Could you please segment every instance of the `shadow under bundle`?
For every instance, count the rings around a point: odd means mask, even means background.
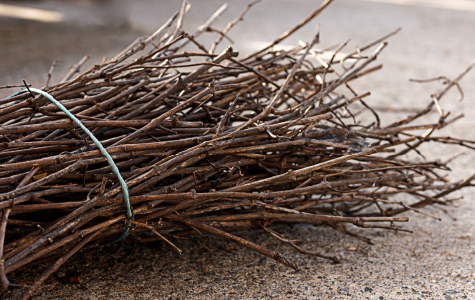
[[[473,177],[459,182],[451,182],[437,173],[449,169],[439,162],[405,160],[406,154],[428,141],[461,145],[473,149],[474,142],[446,137],[434,137],[433,133],[455,121],[442,112],[438,101],[469,71],[473,64],[455,80],[450,81],[425,109],[391,124],[382,126],[378,114],[363,101],[370,93],[358,94],[351,87],[351,82],[381,68],[371,65],[386,45],[385,40],[395,32],[350,54],[338,55],[346,44],[336,49],[325,59],[321,52],[313,49],[319,38],[318,29],[314,39],[289,50],[276,50],[279,43],[316,17],[332,0],[327,0],[306,19],[261,50],[242,58],[230,47],[219,54],[214,53],[217,46],[254,3],[249,4],[238,18],[229,23],[210,47],[206,47],[197,40],[225,10],[225,5],[193,34],[185,34],[182,27],[188,3],[151,36],[138,39],[110,61],[103,61],[73,79],[88,57],[80,61],[59,84],[43,87],[39,96],[32,87],[0,102],[0,207],[2,214],[0,225],[0,279],[3,289],[14,284],[7,281],[7,274],[25,265],[49,258],[53,262],[23,295],[24,300],[69,258],[76,252],[126,238],[142,242],[161,240],[182,253],[172,242],[177,237],[210,234],[235,242],[295,269],[297,265],[278,253],[240,238],[230,232],[241,230],[259,229],[307,254],[319,256],[338,262],[335,258],[304,250],[272,229],[274,225],[294,223],[325,225],[365,240],[348,229],[345,224],[366,228],[410,231],[394,225],[409,219],[397,215],[410,210],[418,212],[425,206],[450,204],[449,194],[471,184]],[[411,124],[437,108],[441,115],[436,123],[417,125]],[[351,110],[355,105],[374,116],[374,122],[364,125]],[[402,194],[412,198],[401,202],[394,197]],[[65,111],[74,116],[88,131],[83,130]],[[64,109],[53,103],[54,98]]]

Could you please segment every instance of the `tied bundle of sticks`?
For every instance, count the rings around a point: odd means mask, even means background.
[[[450,182],[438,173],[449,170],[444,164],[428,161],[421,163],[403,159],[406,154],[417,153],[420,145],[428,141],[459,145],[473,149],[474,141],[432,135],[461,117],[450,118],[442,110],[439,103],[448,90],[458,86],[458,81],[469,71],[473,64],[455,80],[451,80],[426,108],[397,122],[383,126],[378,115],[363,100],[370,92],[360,94],[351,88],[351,82],[381,68],[371,65],[386,45],[385,40],[396,32],[345,56],[338,55],[347,43],[334,50],[332,56],[325,60],[313,47],[319,40],[318,30],[313,40],[286,51],[274,47],[319,14],[332,0],[327,0],[306,19],[261,50],[242,58],[230,46],[218,55],[214,53],[217,46],[254,3],[249,4],[237,19],[229,23],[209,48],[196,39],[204,32],[217,32],[210,26],[226,10],[224,5],[193,34],[183,33],[182,26],[189,5],[185,0],[181,9],[150,37],[139,38],[115,58],[96,65],[73,79],[87,57],[80,61],[59,84],[41,88],[64,106],[92,132],[112,157],[128,187],[133,217],[128,219],[121,187],[105,158],[82,130],[44,96],[25,93],[0,101],[0,207],[2,214],[0,225],[0,278],[3,289],[10,285],[6,274],[26,265],[47,259],[53,262],[23,295],[24,300],[70,257],[79,250],[97,247],[121,235],[127,225],[133,227],[125,240],[144,242],[161,240],[182,253],[173,243],[174,238],[210,234],[229,240],[296,269],[297,265],[278,253],[238,237],[233,231],[254,229],[291,245],[301,252],[339,262],[338,259],[305,250],[272,229],[277,225],[298,223],[328,226],[369,243],[367,239],[351,231],[350,226],[411,232],[394,224],[409,220],[398,215],[409,210],[424,214],[421,208],[430,205],[446,205],[452,201],[449,194],[471,184],[473,177],[460,182]],[[374,115],[367,125],[356,119],[355,105]],[[411,125],[436,109],[441,113],[437,122]],[[402,193],[406,196],[403,202],[394,198]]]

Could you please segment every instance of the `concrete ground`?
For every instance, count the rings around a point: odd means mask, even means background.
[[[301,240],[305,249],[337,256],[344,261],[340,265],[301,254],[260,231],[239,233],[240,236],[281,253],[298,264],[301,269],[296,272],[248,250],[234,247],[226,241],[214,239],[206,245],[214,251],[215,256],[195,242],[179,241],[175,243],[185,252],[180,256],[161,243],[142,245],[116,245],[94,252],[77,255],[61,267],[56,277],[50,278],[35,295],[35,299],[329,299],[475,299],[475,213],[473,188],[455,196],[465,196],[453,207],[446,208],[447,214],[436,208],[429,208],[424,211],[442,218],[442,222],[409,212],[410,221],[405,227],[416,231],[410,234],[373,230],[353,230],[370,238],[376,244],[371,246],[329,228],[304,226],[280,228],[287,236]],[[352,51],[356,45],[362,46],[399,27],[404,29],[390,40],[388,47],[378,60],[385,65],[381,71],[365,78],[353,86],[359,92],[371,91],[370,103],[386,114],[383,123],[426,105],[430,100],[429,95],[442,87],[438,83],[424,84],[409,83],[408,78],[431,78],[444,75],[454,79],[475,57],[475,43],[473,32],[475,25],[475,0],[438,1],[434,0],[337,0],[314,21],[283,43],[292,46],[300,39],[306,41],[312,38],[316,22],[321,23],[321,49],[351,39],[347,52]],[[23,78],[35,86],[43,86],[52,60],[61,59],[53,75],[53,82],[59,81],[69,68],[87,53],[92,55],[89,65],[101,60],[103,56],[112,57],[139,36],[151,33],[180,7],[180,1],[133,1],[117,0],[98,3],[83,1],[64,2],[60,1],[0,1],[0,4],[22,5],[64,12],[64,22],[52,24],[0,17],[0,85],[19,84]],[[244,54],[261,47],[283,32],[292,27],[317,7],[321,1],[307,1],[263,0],[249,12],[244,21],[229,33],[235,43],[233,47]],[[460,83],[465,93],[464,102],[458,102],[458,95],[455,91],[448,94],[441,103],[442,107],[453,114],[464,113],[466,117],[438,134],[474,140],[475,110],[475,71],[466,76]],[[449,177],[456,181],[475,172],[475,153],[465,149],[427,146],[425,150],[426,157],[439,158],[443,161],[457,154],[465,154],[449,164],[454,171]],[[185,22],[189,32],[204,22],[224,1],[212,0],[191,0],[192,7]],[[29,282],[39,275],[46,264],[31,268],[25,268],[9,275],[12,282]],[[232,0],[227,12],[215,26],[222,28],[239,14],[247,2]],[[68,270],[83,272],[79,284],[63,284],[58,279]],[[0,291],[0,298],[15,299],[21,290]],[[11,92],[0,89],[0,99]]]

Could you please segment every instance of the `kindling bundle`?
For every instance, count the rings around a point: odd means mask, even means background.
[[[254,3],[249,4],[238,18],[228,24],[211,46],[201,44],[197,38],[206,31],[217,32],[210,27],[225,9],[225,5],[194,33],[186,34],[182,28],[188,6],[188,2],[150,37],[138,39],[113,59],[98,64],[73,79],[88,57],[80,61],[59,84],[42,88],[83,124],[104,147],[125,180],[130,196],[130,207],[124,202],[123,189],[104,156],[83,130],[46,97],[26,92],[0,101],[0,207],[2,214],[0,225],[0,278],[3,289],[10,285],[7,274],[25,265],[48,259],[53,262],[23,295],[24,300],[72,255],[81,250],[94,248],[118,238],[131,225],[126,241],[142,242],[163,241],[181,252],[172,242],[177,237],[209,234],[230,240],[296,269],[292,259],[238,237],[238,230],[258,230],[291,245],[301,252],[340,262],[338,258],[307,251],[274,230],[277,225],[301,223],[327,226],[367,242],[370,240],[351,232],[351,226],[411,232],[398,224],[409,220],[400,214],[409,210],[424,214],[421,208],[430,205],[446,205],[451,202],[450,193],[470,185],[473,177],[460,182],[450,182],[438,173],[449,170],[444,164],[429,159],[422,163],[409,159],[423,143],[436,142],[473,148],[474,141],[435,136],[436,131],[458,119],[443,112],[439,103],[450,88],[458,86],[458,82],[474,64],[436,94],[426,108],[392,124],[382,124],[380,116],[364,101],[370,92],[359,93],[351,87],[354,81],[379,69],[380,65],[372,66],[392,33],[348,55],[339,55],[345,44],[325,56],[313,47],[319,40],[318,28],[314,39],[289,50],[278,50],[278,44],[317,16],[332,0],[327,0],[305,20],[260,51],[241,58],[236,50],[229,47],[219,54],[214,51]],[[438,109],[439,119],[429,124],[417,123],[421,118]],[[404,201],[395,198],[402,193],[406,196]],[[125,214],[129,207],[133,216]]]

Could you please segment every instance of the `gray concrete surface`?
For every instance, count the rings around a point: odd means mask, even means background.
[[[33,299],[359,299],[475,299],[475,215],[473,188],[463,191],[464,199],[447,209],[447,214],[436,208],[429,208],[425,212],[442,217],[443,222],[411,213],[407,214],[411,220],[406,227],[415,230],[414,234],[394,233],[376,230],[353,230],[370,238],[376,245],[370,246],[330,229],[304,226],[281,228],[287,235],[301,240],[305,249],[339,256],[344,262],[340,265],[301,254],[260,231],[238,233],[243,237],[284,254],[300,265],[300,271],[296,272],[245,249],[227,249],[228,242],[214,239],[208,245],[217,255],[212,254],[196,243],[184,241],[176,241],[185,254],[179,256],[162,244],[112,246],[97,252],[79,254],[60,269],[57,276],[63,276],[66,270],[82,271],[81,285],[66,285],[51,277],[40,289]],[[394,112],[383,123],[426,105],[430,100],[429,95],[441,88],[440,83],[418,84],[408,82],[408,78],[430,78],[443,75],[453,78],[475,58],[475,12],[422,6],[398,5],[373,1],[337,0],[312,24],[302,29],[284,44],[293,45],[300,39],[307,41],[313,36],[316,21],[321,24],[321,48],[352,39],[347,51],[352,51],[356,45],[363,45],[399,27],[404,29],[389,41],[389,45],[378,61],[384,64],[383,70],[365,78],[353,86],[360,92],[371,91],[370,103],[380,110]],[[138,36],[153,32],[169,15],[180,7],[180,1],[129,1],[115,0],[97,7],[84,1],[2,2],[63,11],[67,19],[59,24],[45,24],[0,17],[0,85],[21,83],[22,78],[36,86],[43,86],[50,63],[56,59],[62,59],[53,76],[56,81],[87,52],[93,55],[90,64],[115,54]],[[262,0],[230,34],[235,42],[234,47],[244,53],[257,49],[298,22],[319,5],[321,1],[306,1]],[[438,134],[474,139],[475,111],[475,71],[460,81],[465,93],[464,102],[458,102],[458,94],[452,91],[441,103],[443,108],[455,114],[462,112],[466,117]],[[427,157],[438,157],[443,161],[456,154],[465,153],[450,164],[454,171],[448,176],[455,181],[475,173],[474,153],[464,149],[427,146],[424,150]],[[209,17],[224,1],[212,0],[194,0],[185,26],[190,31]],[[30,282],[46,267],[42,265],[34,268],[25,268],[10,275],[13,282]],[[231,7],[215,27],[222,28],[242,10],[246,1],[227,1]],[[12,299],[19,295],[20,290],[1,291],[0,298]],[[0,98],[10,93],[0,89]],[[209,266],[206,275],[202,270],[202,265]],[[437,120],[435,113],[428,119]]]

